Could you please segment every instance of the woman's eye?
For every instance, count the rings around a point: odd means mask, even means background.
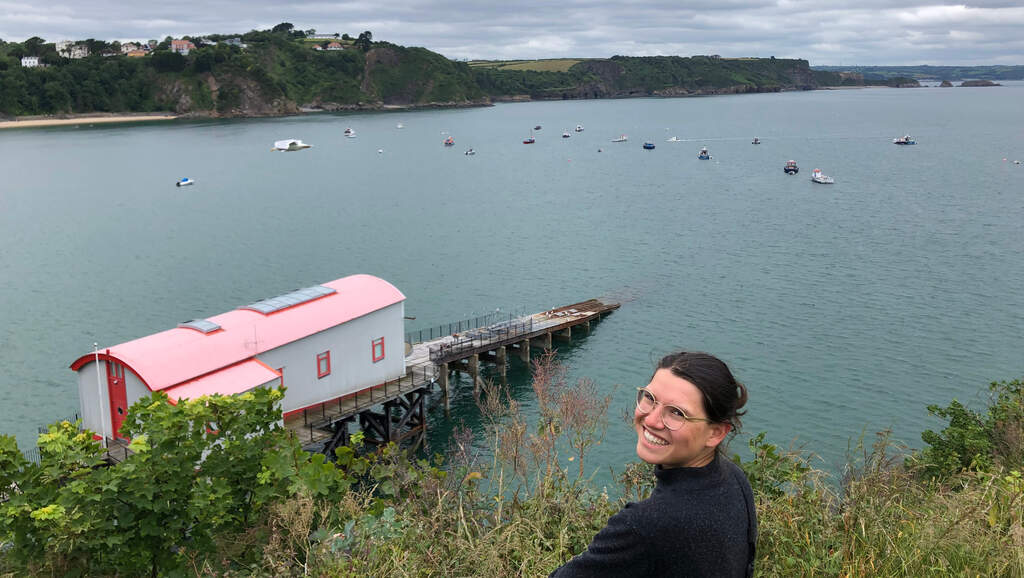
[[[675,407],[669,406],[667,409],[673,416],[681,419],[685,419],[687,417],[685,413],[680,409]]]

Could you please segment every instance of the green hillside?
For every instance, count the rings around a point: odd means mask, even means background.
[[[704,56],[613,57],[608,59],[554,59],[523,61],[456,62],[427,49],[373,41],[369,30],[354,40],[346,35],[336,39],[311,38],[284,22],[271,30],[253,31],[233,37],[221,35],[187,39],[195,45],[186,55],[172,51],[171,37],[125,56],[119,43],[90,39],[76,43],[89,50],[87,57],[71,59],[58,53],[56,45],[36,36],[22,43],[0,42],[0,115],[8,117],[106,112],[111,113],[169,112],[178,114],[216,116],[253,116],[293,114],[308,110],[331,110],[396,106],[468,106],[508,99],[564,99],[639,96],[676,96],[807,89],[858,82],[834,72],[810,70],[806,60]],[[21,58],[37,56],[40,67],[22,66]]]

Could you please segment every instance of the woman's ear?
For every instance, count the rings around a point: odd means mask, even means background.
[[[728,423],[712,423],[708,425],[710,432],[705,445],[712,448],[717,447],[724,439],[732,429],[732,425]]]

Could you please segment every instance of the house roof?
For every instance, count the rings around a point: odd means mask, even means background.
[[[331,293],[265,314],[248,308],[241,308],[208,318],[218,329],[208,332],[188,327],[178,327],[110,347],[98,354],[100,359],[122,363],[136,374],[151,391],[164,390],[229,367],[268,351],[403,301],[406,297],[389,282],[370,275],[353,275],[323,284]],[[88,352],[69,366],[76,371],[96,358],[96,354]],[[262,384],[265,380],[247,388]]]
[[[218,394],[223,395],[234,395],[274,381],[280,377],[281,373],[256,359],[250,359],[240,363],[183,383],[164,390],[173,404],[182,399],[195,399],[204,395]]]

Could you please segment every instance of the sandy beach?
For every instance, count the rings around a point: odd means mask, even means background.
[[[104,123],[117,123],[170,120],[178,117],[173,115],[125,115],[123,116],[85,116],[66,118],[41,118],[35,117],[11,121],[0,121],[0,129],[13,128],[24,128],[69,125],[86,125]]]

